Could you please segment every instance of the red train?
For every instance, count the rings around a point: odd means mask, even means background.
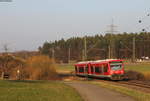
[[[122,80],[124,77],[124,72],[125,74],[124,69],[123,60],[117,59],[105,59],[107,60],[103,60],[91,61],[79,62],[76,64],[75,65],[75,74],[78,76],[84,76],[93,77],[104,78],[108,78],[112,80]]]

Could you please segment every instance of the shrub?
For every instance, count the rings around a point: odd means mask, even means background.
[[[143,74],[139,72],[130,70],[128,71],[126,71],[125,74],[125,78],[131,80],[145,80],[145,78]]]
[[[24,73],[23,73],[26,78],[33,80],[46,80],[55,79],[57,78],[57,74],[56,71],[55,66],[52,59],[51,59],[47,56],[35,56],[28,58],[26,62],[27,65],[24,71]]]
[[[143,72],[145,79],[146,80],[150,80],[150,72]]]

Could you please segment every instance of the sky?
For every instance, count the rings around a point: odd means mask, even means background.
[[[10,51],[15,51],[28,50],[32,51],[37,49],[40,46],[46,41],[52,41],[62,39],[62,38],[67,39],[71,37],[82,36],[86,35],[90,36],[98,34],[105,34],[109,29],[108,25],[110,25],[113,18],[116,29],[119,33],[126,32],[140,32],[144,28],[150,25],[150,17],[146,16],[150,11],[150,0],[12,0],[12,2],[0,2],[0,52],[3,51],[3,47],[6,43]],[[140,25],[137,21],[142,19],[142,23]]]

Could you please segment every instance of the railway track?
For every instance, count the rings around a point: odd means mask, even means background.
[[[122,85],[120,84],[131,86],[138,87],[146,89],[150,91],[150,81],[141,81],[135,80],[121,81],[113,81],[98,79],[94,79],[92,78],[91,80],[103,82],[109,83],[117,85]],[[82,78],[84,77],[80,77],[78,78]],[[69,76],[70,76],[70,75],[69,74]],[[74,75],[73,74],[73,76],[74,76]],[[86,78],[85,77],[85,79],[86,79]]]
[[[125,81],[120,81],[117,83],[129,85],[136,86],[144,88],[149,88],[150,90],[150,82],[140,81],[136,81],[138,80],[134,81],[127,81],[129,82]]]
[[[115,81],[103,80],[97,79],[93,79],[91,80],[97,81],[109,83],[114,84],[119,84],[117,85],[122,84],[128,85],[131,86],[129,85],[143,88],[148,88],[150,91],[150,81],[141,81],[135,80],[121,81]]]
[[[100,80],[94,79],[94,81],[98,81],[112,84],[118,85],[122,85],[123,84],[124,85],[137,87],[144,88],[150,91],[150,81],[140,81],[136,80],[122,81],[114,81]]]
[[[110,84],[118,86],[123,86],[124,87],[133,89],[139,91],[146,93],[150,93],[150,81],[140,81],[136,80],[122,81],[114,81],[100,80],[95,80],[93,81],[108,83],[106,84]]]

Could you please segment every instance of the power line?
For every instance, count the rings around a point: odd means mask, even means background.
[[[147,18],[145,17],[150,17],[150,13],[147,13],[143,18],[138,21],[140,24],[144,23],[144,20]],[[146,31],[150,28],[150,24],[149,26],[147,26],[141,30],[144,32],[148,32]]]
[[[114,34],[118,32],[116,29],[118,26],[114,25],[114,19],[112,19],[112,22],[109,26],[108,24],[109,30],[107,31],[106,32],[110,34]]]

